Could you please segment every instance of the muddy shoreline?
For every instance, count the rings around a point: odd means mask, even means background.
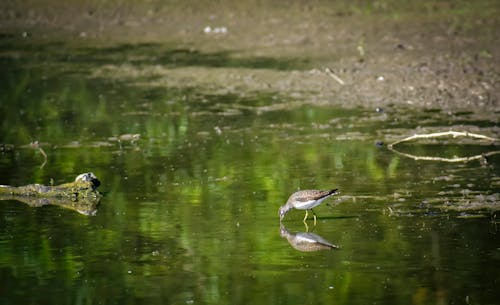
[[[473,4],[463,3],[425,1],[418,4],[403,4],[396,1],[351,4],[347,1],[334,4],[323,1],[304,2],[294,1],[284,4],[263,3],[256,1],[212,3],[208,1],[180,3],[153,1],[140,5],[128,1],[55,3],[50,1],[0,3],[0,30],[3,45],[21,40],[23,44],[35,45],[49,41],[63,42],[68,45],[64,52],[78,52],[82,47],[114,48],[123,55],[123,45],[128,47],[123,61],[111,61],[91,72],[92,77],[122,78],[141,86],[199,87],[207,91],[247,94],[258,91],[268,91],[313,103],[371,107],[399,106],[456,111],[466,110],[485,114],[495,121],[500,109],[500,34],[500,5],[494,1],[478,1]],[[147,59],[137,66],[135,59],[142,56]],[[174,55],[166,59],[163,54],[172,51]],[[3,57],[13,55],[10,51],[0,53]],[[179,65],[179,58],[189,59]],[[149,77],[154,76],[154,81],[143,81]]]

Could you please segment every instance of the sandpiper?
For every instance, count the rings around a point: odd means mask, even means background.
[[[294,208],[301,210],[307,210],[303,221],[305,223],[308,216],[308,210],[312,211],[314,218],[314,226],[316,223],[316,215],[312,209],[320,204],[324,200],[330,196],[337,194],[337,189],[330,190],[306,190],[298,191],[292,194],[289,198],[285,205],[281,206],[279,210],[280,221],[282,220],[288,211]]]

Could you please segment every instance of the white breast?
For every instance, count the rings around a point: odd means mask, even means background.
[[[293,204],[296,209],[303,209],[301,210],[311,209],[320,204],[326,197],[325,197],[318,200],[299,201],[294,202],[294,204]]]

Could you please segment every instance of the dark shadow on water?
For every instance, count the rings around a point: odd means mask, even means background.
[[[77,56],[75,60],[97,60],[103,62],[115,63],[125,61],[132,64],[142,65],[147,64],[160,64],[167,67],[181,67],[196,66],[201,67],[252,68],[256,69],[261,68],[280,70],[286,70],[304,68],[308,63],[307,59],[289,58],[257,57],[252,57],[238,56],[237,52],[231,51],[203,52],[195,49],[179,48],[170,49],[166,46],[159,44],[126,44],[114,47],[106,48],[96,48],[82,49],[82,57]]]
[[[349,219],[361,217],[358,215],[346,215],[344,216],[333,216],[317,217],[317,221],[323,220],[327,220],[344,219]]]
[[[70,46],[60,42],[43,43],[39,42],[35,43],[11,38],[7,39],[0,39],[0,51],[9,52],[19,51],[24,61],[40,62],[42,60],[65,63],[98,65],[111,64],[154,65],[161,65],[168,68],[177,67],[201,67],[224,68],[239,68],[285,70],[306,69],[310,61],[305,58],[288,57],[248,56],[243,55],[237,51],[224,51],[204,52],[199,50],[156,43],[122,44],[109,47],[80,47]]]

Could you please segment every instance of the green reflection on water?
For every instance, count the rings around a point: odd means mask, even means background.
[[[46,303],[262,304],[369,303],[399,304],[462,303],[467,298],[478,303],[494,303],[497,299],[499,261],[496,210],[465,211],[485,218],[457,218],[460,212],[442,210],[442,204],[479,200],[480,196],[492,196],[490,202],[498,202],[498,157],[493,157],[487,167],[475,162],[464,164],[423,163],[403,158],[373,144],[399,129],[409,132],[418,122],[396,120],[406,113],[395,109],[383,114],[359,109],[349,110],[307,104],[276,110],[261,107],[288,102],[287,98],[267,93],[242,96],[200,93],[194,88],[141,88],[117,80],[86,78],[79,61],[69,61],[61,71],[44,70],[44,63],[28,62],[29,69],[19,62],[6,57],[1,60],[9,64],[8,73],[2,74],[0,114],[1,118],[0,142],[4,145],[0,160],[1,184],[48,183],[53,177],[56,184],[72,180],[77,173],[92,171],[102,180],[101,191],[105,194],[96,217],[87,217],[57,207],[31,208],[14,201],[2,201],[0,229],[0,300],[1,304]],[[290,193],[300,188],[327,188],[338,187],[342,192],[342,203],[334,198],[316,209],[319,219],[312,232],[342,247],[339,251],[298,252],[281,236],[277,212]],[[480,153],[489,148],[482,146],[416,146],[416,153]],[[283,224],[292,232],[303,232],[302,212],[290,212]],[[40,169],[43,160],[37,150],[23,146],[38,140],[48,155],[48,163]],[[440,124],[439,112],[425,114],[431,127]],[[121,135],[140,134],[137,140],[119,140]],[[186,59],[186,64],[203,65]],[[127,52],[120,47],[112,52]]]

